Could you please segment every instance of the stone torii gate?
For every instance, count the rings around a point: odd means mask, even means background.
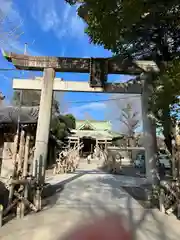
[[[18,89],[41,90],[40,106],[36,137],[34,160],[34,169],[33,174],[35,176],[43,176],[42,181],[44,181],[47,153],[47,147],[48,143],[51,113],[52,97],[53,91],[61,91],[106,93],[141,94],[142,104],[143,130],[144,130],[144,143],[146,159],[146,175],[149,181],[153,181],[153,171],[155,168],[155,161],[154,161],[156,149],[154,138],[154,128],[148,116],[148,99],[149,95],[148,88],[148,78],[151,77],[151,72],[158,72],[159,70],[156,64],[151,61],[134,61],[127,59],[122,61],[112,58],[73,58],[29,56],[12,53],[3,51],[4,58],[13,63],[16,68],[22,70],[43,71],[43,78],[29,79],[13,79],[13,88]],[[55,72],[67,72],[90,73],[90,82],[66,81],[62,79],[55,78]],[[139,75],[143,74],[141,78],[130,81],[127,83],[107,83],[107,74],[130,74],[139,76]],[[35,163],[36,162],[40,163],[40,158],[42,161],[42,172],[39,172],[39,167]]]

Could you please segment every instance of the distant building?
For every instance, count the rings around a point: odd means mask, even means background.
[[[94,147],[97,145],[103,148],[107,146],[112,144],[112,139],[115,137],[119,136],[119,135],[111,131],[112,127],[110,122],[109,121],[105,121],[85,120],[77,120],[76,123],[76,129],[71,131],[72,133],[68,138],[70,146],[72,146],[76,143],[81,142],[83,142],[84,146],[83,148],[83,152],[89,153],[89,152],[93,151]]]

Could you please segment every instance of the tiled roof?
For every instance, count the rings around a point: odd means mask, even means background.
[[[111,128],[111,123],[107,121],[103,121],[87,120],[76,120],[76,129],[81,129],[84,125],[88,125],[95,130],[109,130],[110,132]]]
[[[70,136],[74,137],[72,136],[77,137],[89,137],[94,138],[105,139],[103,138],[111,139],[118,135],[119,136],[121,136],[117,134],[109,131],[97,130],[73,130],[72,133],[74,133]]]
[[[37,107],[21,107],[21,109],[17,107],[11,106],[7,106],[3,107],[0,107],[0,124],[17,123],[18,121],[19,115],[20,117],[20,121],[26,123],[30,123],[28,122],[35,123],[36,123],[38,118],[39,108]]]

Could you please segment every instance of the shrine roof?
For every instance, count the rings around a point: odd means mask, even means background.
[[[81,130],[85,131],[86,130],[100,130],[104,131],[106,130],[110,131],[111,129],[111,123],[109,121],[105,121],[89,120],[76,120],[76,130]]]
[[[86,137],[90,137],[96,139],[110,139],[110,140],[114,138],[115,137],[116,137],[121,135],[116,133],[106,130],[108,131],[102,130],[73,130],[72,133],[71,137],[79,137],[81,138]]]
[[[20,108],[19,107],[11,106],[4,106],[0,107],[0,124],[13,124],[11,123],[17,124],[19,119],[21,123],[37,123],[39,111],[39,108],[37,107],[24,107],[24,106]]]

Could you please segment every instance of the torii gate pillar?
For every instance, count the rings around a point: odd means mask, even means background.
[[[44,74],[42,82],[41,96],[40,101],[40,105],[38,121],[36,135],[35,151],[34,156],[33,172],[33,176],[36,177],[38,181],[41,180],[42,185],[44,182],[45,173],[46,165],[47,152],[49,136],[50,125],[51,115],[52,104],[53,88],[55,74],[55,70],[52,68],[45,68],[44,70]]]
[[[156,126],[152,119],[150,119],[149,114],[148,108],[149,102],[149,98],[151,94],[150,85],[151,78],[151,74],[147,73],[143,75],[143,81],[142,79],[143,86],[141,98],[142,113],[143,127],[143,136],[145,151],[145,159],[146,177],[147,179],[150,183],[155,184],[157,179],[156,170],[156,159],[157,149],[156,130]]]

